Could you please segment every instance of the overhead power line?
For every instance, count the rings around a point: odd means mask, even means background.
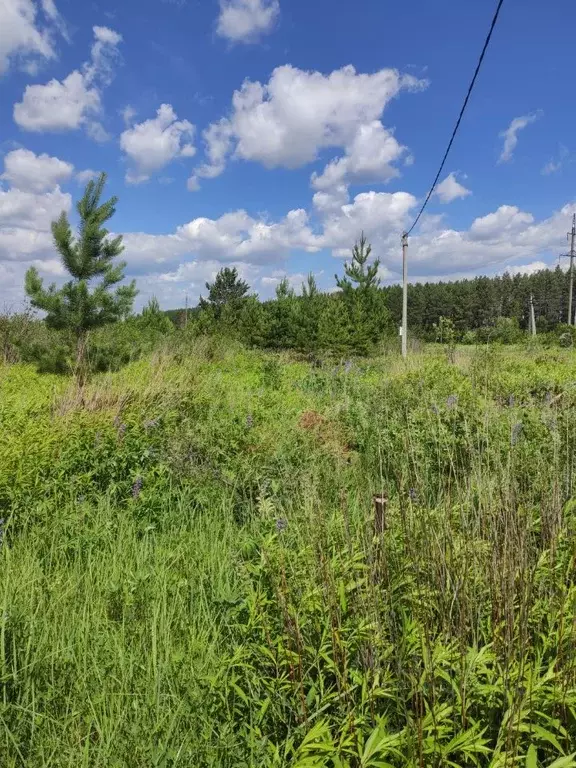
[[[413,231],[426,207],[434,191],[447,159],[449,153],[457,133],[483,62],[488,47],[502,7],[504,0],[499,0],[486,38],[472,79],[449,142],[438,171],[432,185],[422,206],[411,227],[405,234],[408,235]]]

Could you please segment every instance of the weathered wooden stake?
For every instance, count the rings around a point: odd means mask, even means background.
[[[376,536],[381,536],[386,528],[387,527],[386,518],[386,514],[388,502],[388,496],[381,494],[383,495],[375,495],[373,499],[374,503],[374,531]]]

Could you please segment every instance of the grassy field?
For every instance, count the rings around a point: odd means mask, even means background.
[[[438,347],[414,356],[406,366],[397,356],[317,366],[285,356],[272,356],[206,340],[189,349],[156,354],[113,375],[96,377],[81,397],[69,379],[38,375],[28,366],[0,367],[0,603],[0,766],[190,767],[327,768],[572,766],[576,740],[576,465],[576,358],[572,352],[493,348],[459,349],[452,365]],[[387,497],[377,514],[373,496]]]

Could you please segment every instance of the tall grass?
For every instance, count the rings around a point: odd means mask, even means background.
[[[427,351],[405,366],[393,356],[349,364],[326,362],[321,368],[207,341],[200,347],[143,361],[95,382],[80,402],[66,384],[19,366],[3,370],[1,379],[0,498],[6,520],[0,559],[1,765],[16,766],[328,766],[332,768],[382,766],[570,766],[576,738],[576,630],[574,458],[576,443],[576,363],[568,353],[542,353],[539,360],[518,350],[459,353],[455,366]],[[384,521],[375,514],[374,495],[386,497]]]

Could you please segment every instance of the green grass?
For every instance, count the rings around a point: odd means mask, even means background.
[[[6,521],[0,560],[0,766],[227,767],[365,768],[414,766],[553,767],[576,765],[576,633],[575,540],[576,360],[571,352],[512,349],[458,350],[454,365],[436,348],[403,362],[392,354],[346,366],[332,361],[318,369],[288,356],[266,355],[207,340],[188,350],[166,351],[94,380],[81,397],[70,380],[37,374],[27,366],[0,367],[0,508]],[[385,531],[375,526],[374,494],[388,496]]]

